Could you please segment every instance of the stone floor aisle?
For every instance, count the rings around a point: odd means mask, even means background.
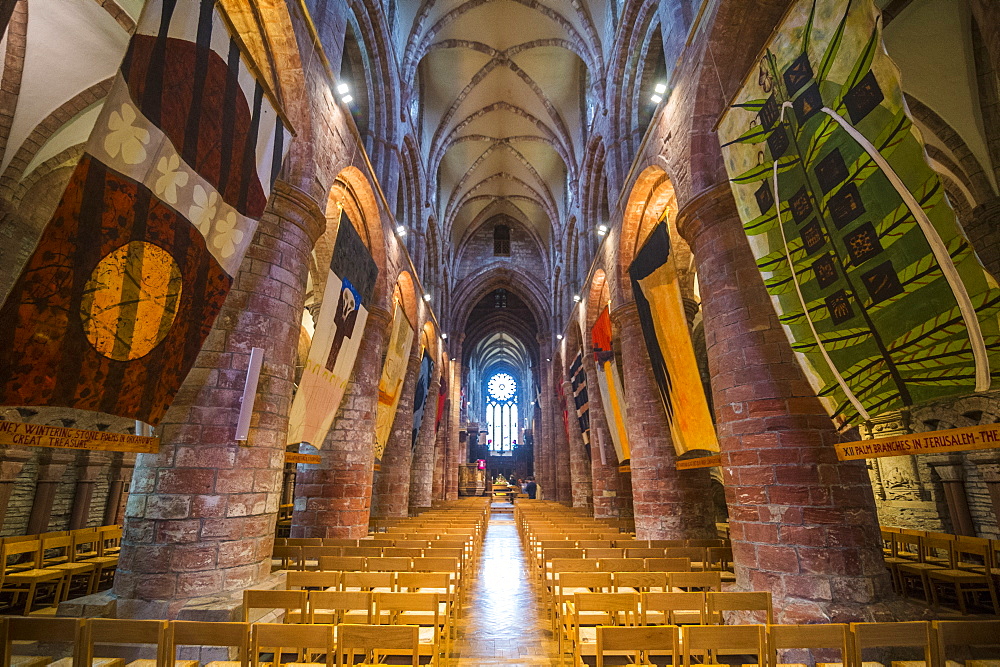
[[[497,503],[485,537],[478,575],[473,582],[463,617],[458,624],[458,637],[454,646],[451,664],[457,667],[476,667],[488,665],[525,666],[549,666],[558,664],[556,658],[557,648],[550,631],[548,620],[543,616],[536,586],[529,578],[525,556],[510,512],[496,511],[511,506]]]

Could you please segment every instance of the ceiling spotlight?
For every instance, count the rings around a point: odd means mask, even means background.
[[[661,96],[657,94],[653,94],[650,98],[653,103],[658,104],[662,102],[663,100],[662,96]]]
[[[573,301],[577,303],[579,303],[582,301],[582,297],[578,294],[574,294],[573,297]]]
[[[654,92],[659,95],[663,95],[666,92],[667,88],[666,84],[662,83],[657,83],[654,88]]]
[[[336,92],[340,95],[344,95],[348,94],[350,89],[348,84],[341,82],[336,88]]]
[[[349,95],[344,95],[341,99],[344,104],[349,104],[354,101],[352,100],[354,99],[351,95],[347,94]]]
[[[431,301],[432,297],[430,293],[424,293],[423,295],[423,299],[426,303],[427,302]]]
[[[399,236],[405,236],[407,232],[406,228],[402,224],[398,224],[396,228],[396,234]]]
[[[556,337],[557,340],[561,340],[563,339],[563,335],[561,334],[557,334]]]

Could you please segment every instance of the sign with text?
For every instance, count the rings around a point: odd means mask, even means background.
[[[1000,423],[959,428],[836,444],[837,453],[839,460],[852,460],[893,456],[924,454],[969,450],[1000,448]]]
[[[10,421],[0,421],[0,446],[24,446],[148,453],[158,452],[160,442],[159,438],[111,432],[95,431],[38,424],[28,424]]]
[[[676,469],[681,470],[685,470],[712,467],[716,467],[721,465],[721,455],[717,454],[711,456],[694,458],[676,461]]]
[[[292,463],[299,464],[297,463],[310,464],[319,464],[321,461],[321,456],[317,454],[305,454],[286,452],[285,457],[285,463]]]

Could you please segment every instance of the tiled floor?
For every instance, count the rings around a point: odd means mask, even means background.
[[[523,666],[536,667],[558,665],[556,644],[549,629],[548,619],[543,616],[535,585],[530,581],[524,555],[508,504],[494,503],[495,508],[486,535],[478,574],[473,582],[465,613],[459,623],[451,664],[457,667],[476,667],[488,665]]]

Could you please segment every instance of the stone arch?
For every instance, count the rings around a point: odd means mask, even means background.
[[[589,294],[586,300],[587,307],[584,331],[585,338],[589,343],[589,332],[595,323],[603,308],[607,305],[610,300],[610,287],[605,270],[599,267],[594,273],[590,287]]]
[[[407,271],[402,271],[397,277],[394,288],[394,297],[402,308],[411,326],[416,329],[418,326],[418,298],[415,292],[415,284],[412,275]]]
[[[618,241],[618,272],[619,296],[624,303],[632,300],[631,283],[628,276],[628,269],[649,234],[655,227],[664,211],[668,213],[668,221],[672,223],[677,211],[676,196],[672,181],[664,169],[657,165],[651,165],[642,171],[636,180],[629,195],[623,215]],[[671,224],[671,241],[678,235]]]
[[[550,323],[547,290],[534,276],[510,269],[506,266],[496,263],[488,266],[481,272],[464,280],[455,287],[452,303],[452,324],[455,331],[463,330],[473,308],[484,296],[494,289],[502,287],[514,293],[526,303],[533,316],[540,331],[549,331]]]

